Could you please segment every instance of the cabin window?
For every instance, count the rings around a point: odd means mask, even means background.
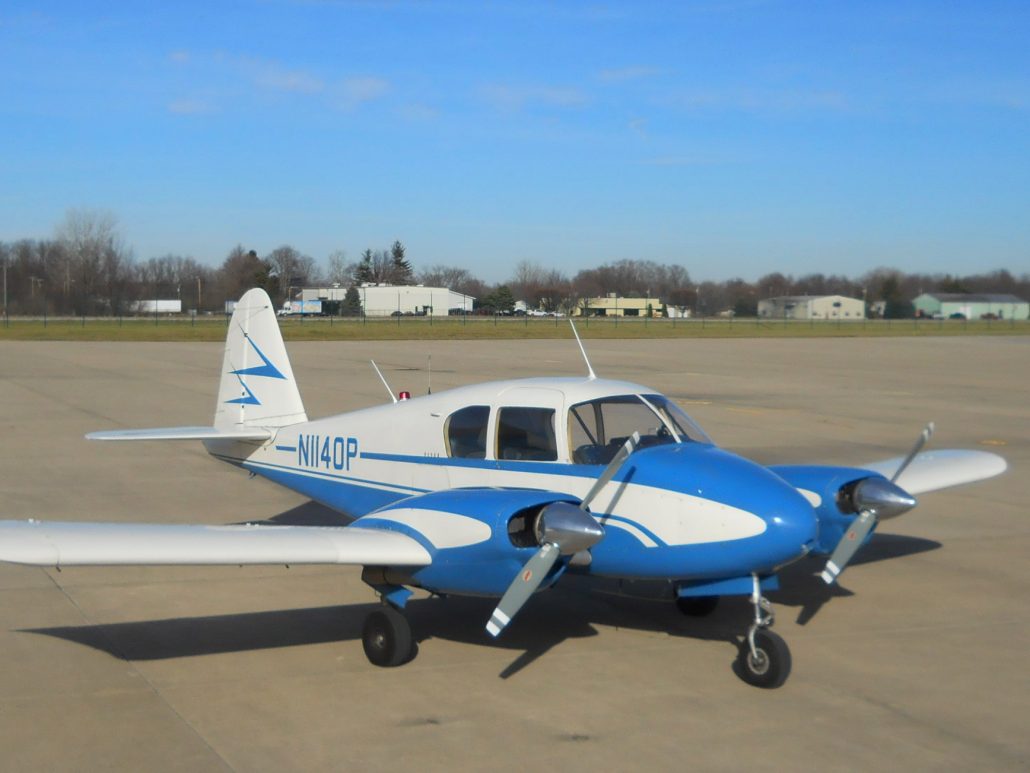
[[[687,441],[710,442],[707,436],[686,414],[665,397],[654,395],[628,395],[607,397],[575,405],[569,410],[568,425],[571,459],[578,464],[607,464],[634,431],[640,433],[640,447],[644,448],[661,444]]]
[[[490,410],[489,406],[469,406],[455,412],[448,417],[445,429],[448,455],[453,458],[485,459],[487,429]]]
[[[555,432],[555,410],[547,408],[515,407],[500,408],[497,431],[497,459],[508,460],[552,461],[557,460],[557,450]]]

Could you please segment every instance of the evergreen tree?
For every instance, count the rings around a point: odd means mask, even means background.
[[[483,302],[483,306],[491,308],[497,313],[509,314],[513,311],[515,303],[515,299],[509,287],[505,285],[501,285],[494,290]]]
[[[392,267],[390,280],[394,284],[409,285],[414,283],[414,277],[411,263],[405,257],[405,248],[401,242],[398,240],[393,243],[391,249]]]
[[[885,302],[884,315],[885,319],[897,319],[910,318],[914,316],[914,307],[912,303],[903,297],[898,276],[890,275],[883,281],[880,291],[880,297]]]
[[[351,317],[362,316],[363,311],[360,298],[359,291],[355,286],[350,286],[347,291],[340,310],[340,315],[346,317]]]
[[[373,264],[372,265],[373,254],[371,249],[366,249],[362,255],[361,260],[357,265],[354,278],[356,284],[361,285],[361,284],[372,283],[375,281]]]

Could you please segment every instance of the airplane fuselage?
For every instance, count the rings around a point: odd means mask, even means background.
[[[569,570],[620,577],[683,580],[711,580],[765,575],[808,552],[816,535],[816,516],[810,503],[791,485],[765,468],[716,446],[685,417],[667,428],[675,419],[654,409],[662,397],[639,384],[597,379],[526,379],[466,387],[285,427],[265,444],[210,443],[212,453],[356,519],[355,527],[393,529],[417,538],[435,555],[432,565],[413,578],[430,589],[499,594],[535,547],[513,543],[509,523],[515,512],[556,500],[553,491],[582,499],[604,469],[605,448],[622,441],[631,429],[645,432],[643,446],[596,498],[590,510],[606,530],[606,538],[590,550],[589,561],[573,562]],[[454,582],[455,564],[441,559],[449,553],[479,567]],[[446,514],[447,546],[434,541],[433,512]],[[404,499],[419,496],[416,516],[404,507]],[[449,493],[469,489],[485,491],[471,499]],[[597,426],[587,427],[581,415],[597,415]],[[607,411],[607,437],[601,433]],[[488,490],[503,491],[491,499]],[[467,587],[473,573],[476,588]]]

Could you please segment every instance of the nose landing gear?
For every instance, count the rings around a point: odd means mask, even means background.
[[[767,629],[775,622],[771,603],[761,595],[760,584],[757,575],[753,575],[753,587],[751,602],[754,608],[754,620],[739,647],[735,670],[742,680],[753,686],[764,688],[775,688],[780,686],[786,681],[791,669],[791,657],[789,649],[783,638]]]

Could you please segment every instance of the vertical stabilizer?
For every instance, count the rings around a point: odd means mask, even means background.
[[[306,421],[306,415],[286,351],[273,305],[263,289],[250,289],[238,302],[230,320],[224,355],[220,386],[214,421],[215,428],[222,430],[237,430],[249,427],[279,427]]]

